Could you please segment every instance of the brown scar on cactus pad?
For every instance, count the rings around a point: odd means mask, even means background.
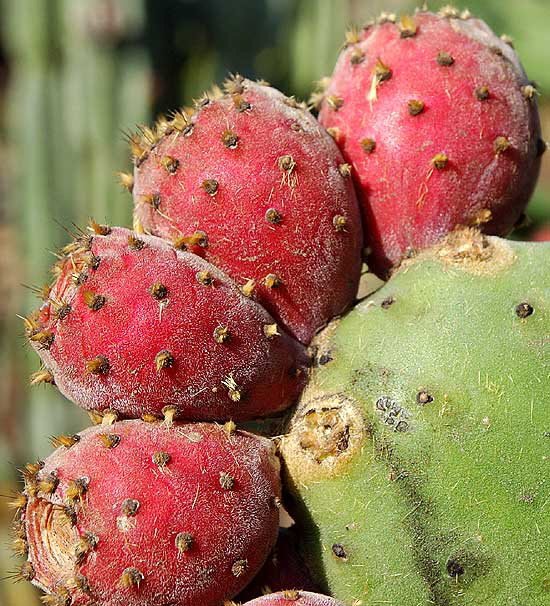
[[[92,236],[85,235],[64,249],[64,255],[54,269],[56,277],[48,299],[36,314],[26,320],[27,336],[48,369],[34,376],[33,382],[54,382],[63,394],[88,410],[101,412],[107,410],[122,417],[141,417],[144,413],[160,416],[169,408],[171,417],[190,418],[201,420],[249,419],[282,410],[296,399],[307,377],[307,372],[294,374],[296,368],[305,370],[308,362],[304,347],[281,329],[266,331],[265,327],[276,324],[271,316],[253,300],[244,296],[227,276],[196,255],[174,249],[168,242],[146,235],[137,236],[124,228],[110,228],[105,236],[95,230]],[[66,301],[72,311],[59,318],[55,301]],[[277,275],[268,276],[273,291],[284,288]],[[204,239],[204,233],[196,232],[197,239]],[[103,414],[103,424],[109,417]]]
[[[307,345],[315,332],[332,317],[344,311],[353,302],[360,274],[362,238],[359,211],[351,179],[351,167],[345,162],[332,139],[303,105],[264,84],[233,76],[224,83],[224,91],[197,107],[192,116],[178,115],[138,138],[138,149],[134,149],[135,166],[133,191],[136,223],[149,233],[178,242],[178,246],[201,256],[225,272],[239,285],[254,283],[253,297],[269,312],[283,329]],[[197,229],[208,235],[208,244],[205,248],[186,238]],[[179,160],[179,167],[173,175],[168,172],[161,161],[167,157]],[[334,94],[329,100],[335,114],[344,109],[343,100]],[[334,215],[346,216],[346,230],[333,229]],[[271,273],[281,280],[278,288],[263,279]],[[192,125],[192,132],[183,130]]]
[[[365,424],[361,413],[351,398],[336,394],[325,394],[310,386],[304,393],[298,410],[295,414],[289,432],[282,438],[281,449],[287,466],[293,479],[299,477],[302,484],[306,485],[311,482],[339,474],[353,461],[354,457],[363,448],[365,439],[368,435],[368,429]]]
[[[339,134],[335,139],[352,171],[363,216],[369,268],[384,279],[410,249],[417,250],[431,246],[458,225],[468,225],[482,207],[491,211],[491,220],[482,225],[482,231],[490,235],[505,235],[510,232],[526,205],[534,188],[540,165],[540,125],[534,88],[528,79],[513,48],[493,33],[484,22],[455,10],[447,9],[436,14],[423,10],[399,20],[393,15],[387,15],[362,30],[355,42],[345,45],[325,89],[317,95],[320,106],[319,120],[325,127]],[[335,112],[332,99],[335,94],[346,101]],[[357,65],[352,61],[359,53],[365,58]]]
[[[19,574],[47,593],[42,600],[47,604],[127,606],[188,606],[192,604],[220,604],[240,591],[261,567],[276,539],[279,514],[272,502],[280,497],[279,463],[271,441],[240,431],[233,431],[229,437],[223,427],[211,424],[175,424],[170,427],[161,422],[122,421],[113,425],[108,434],[102,425],[86,429],[79,434],[80,440],[68,450],[63,447],[55,451],[40,467],[32,466],[25,470],[25,491],[17,500],[17,521],[28,560]],[[230,491],[217,482],[221,471],[233,479]],[[102,443],[107,435],[117,436],[117,448],[103,448]]]
[[[457,229],[450,233],[435,246],[417,255],[416,260],[432,258],[439,260],[449,267],[456,267],[476,275],[494,275],[504,270],[514,263],[516,256],[511,246],[503,239],[487,236],[474,227],[465,227]],[[414,264],[414,260],[403,260],[403,267]]]

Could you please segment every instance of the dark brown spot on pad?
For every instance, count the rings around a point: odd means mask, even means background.
[[[516,314],[519,318],[524,319],[530,316],[534,313],[534,308],[530,304],[526,302],[522,302],[516,306],[515,311]]]
[[[407,410],[400,406],[388,396],[382,396],[377,399],[375,406],[382,422],[396,432],[405,432],[409,430],[409,422],[410,414]]]
[[[423,405],[433,402],[434,398],[433,397],[428,391],[424,390],[420,390],[416,395],[416,400],[418,404]]]
[[[337,544],[333,544],[331,548],[332,552],[338,559],[345,560],[347,559],[347,554],[343,545],[339,544],[335,543]]]
[[[323,353],[318,359],[318,365],[321,366],[325,365],[333,360],[332,356],[328,353]]]
[[[387,309],[395,302],[395,298],[393,296],[389,296],[382,301],[380,305],[382,309],[386,310]]]
[[[449,559],[447,562],[446,567],[448,573],[451,578],[456,578],[464,574],[465,571],[463,567],[457,560],[453,559]]]

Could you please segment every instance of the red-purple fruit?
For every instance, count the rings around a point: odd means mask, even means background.
[[[342,602],[336,600],[330,597],[315,593],[293,590],[288,590],[277,593],[269,594],[253,600],[242,606],[344,606]]]
[[[178,112],[170,122],[161,121],[154,132],[144,128],[144,142],[134,141],[135,181],[133,185],[136,224],[147,232],[170,239],[205,258],[228,274],[271,313],[282,326],[304,343],[308,343],[317,329],[350,305],[356,293],[360,271],[362,240],[359,211],[348,167],[336,146],[310,113],[293,99],[266,85],[249,81],[238,76],[226,82],[224,96],[199,101],[191,119]]]
[[[290,528],[280,528],[276,544],[262,568],[247,587],[235,598],[242,603],[267,593],[278,592],[291,588],[308,591],[318,591],[318,586],[312,579],[305,562],[298,549],[299,539],[299,533],[294,526]]]
[[[74,436],[61,436],[53,441],[61,446],[43,463],[27,466],[24,471],[25,488],[20,522],[27,560],[20,573],[46,592],[45,603],[54,606],[198,606],[216,606],[242,589],[262,565],[277,536],[280,491],[279,464],[269,440],[236,430],[230,422],[224,427],[206,423],[169,426],[162,422],[146,423],[137,419],[89,428]]]
[[[447,7],[440,13],[421,12],[398,21],[387,15],[362,31],[350,33],[322,99],[320,121],[332,134],[352,167],[362,210],[367,244],[370,248],[369,267],[382,277],[411,250],[429,246],[458,225],[480,225],[486,234],[505,235],[513,227],[527,203],[537,178],[541,155],[546,147],[541,139],[535,87],[527,79],[517,55],[506,37],[499,38],[481,21]]]
[[[227,276],[196,255],[173,248],[170,243],[151,236],[138,236],[129,230],[93,224],[96,232],[81,237],[65,249],[64,256],[55,267],[56,280],[39,312],[26,320],[28,337],[48,369],[38,373],[34,379],[54,382],[65,396],[88,410],[101,411],[109,408],[124,417],[165,414],[191,420],[247,419],[271,414],[288,406],[297,397],[306,377],[304,348],[282,330],[262,307],[242,294]]]

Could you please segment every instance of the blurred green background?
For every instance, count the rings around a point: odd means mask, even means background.
[[[419,4],[401,0],[0,0],[0,401],[0,494],[8,495],[17,489],[17,468],[27,461],[47,456],[51,449],[47,438],[53,434],[73,432],[90,423],[87,416],[49,387],[28,388],[28,374],[39,367],[37,357],[26,347],[17,314],[26,313],[38,303],[23,285],[40,285],[48,280],[47,269],[54,259],[50,253],[70,239],[64,228],[85,224],[90,216],[101,222],[129,225],[131,210],[130,196],[118,186],[114,171],[131,169],[123,135],[139,123],[149,122],[157,114],[189,103],[213,83],[233,71],[254,78],[264,78],[287,93],[306,99],[318,78],[330,74],[347,25],[364,23],[382,10],[404,12]],[[531,78],[539,84],[544,136],[550,138],[549,0],[473,0],[457,4],[484,18],[496,32],[510,34]],[[542,177],[528,213],[534,223],[518,235],[529,239],[534,229],[550,220],[550,152],[544,158]],[[9,553],[11,515],[5,499],[0,499],[0,577],[5,577],[21,563]],[[0,580],[0,603],[4,606],[35,606],[39,596],[29,585]],[[442,3],[432,2],[429,7],[437,10]]]

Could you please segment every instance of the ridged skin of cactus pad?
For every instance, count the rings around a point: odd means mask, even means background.
[[[365,301],[339,323],[331,325],[316,340],[318,368],[292,420],[282,446],[289,481],[302,511],[293,512],[305,527],[307,551],[318,578],[336,598],[368,604],[471,606],[541,606],[550,600],[550,497],[550,245],[521,243],[482,236],[470,229],[451,234],[441,245],[406,263],[380,291]]]

